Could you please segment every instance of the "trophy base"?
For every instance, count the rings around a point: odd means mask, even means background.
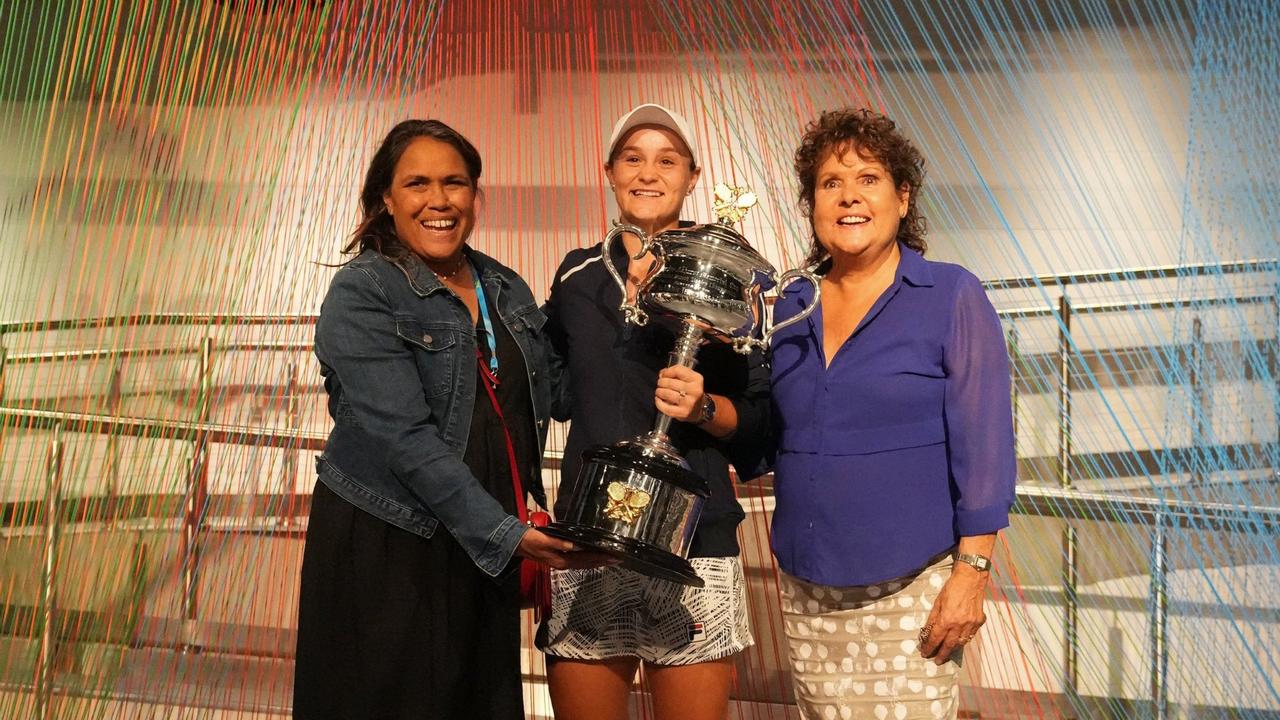
[[[552,523],[539,530],[546,534],[617,558],[622,561],[620,566],[648,576],[699,588],[704,587],[705,581],[697,575],[692,566],[686,559],[647,543],[588,526],[559,523]]]

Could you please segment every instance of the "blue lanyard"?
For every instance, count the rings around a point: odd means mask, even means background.
[[[486,337],[485,344],[490,350],[488,362],[491,375],[496,379],[498,375],[498,364],[496,339],[484,291],[480,279],[479,271],[472,262],[472,274],[479,310],[483,324]]]

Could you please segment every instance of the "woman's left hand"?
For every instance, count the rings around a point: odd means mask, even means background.
[[[695,421],[701,417],[704,393],[704,385],[703,376],[690,368],[676,365],[665,368],[659,372],[657,388],[655,392],[655,405],[658,410],[676,420],[687,422]]]
[[[952,653],[972,640],[985,622],[983,606],[988,573],[979,571],[967,564],[957,562],[950,577],[942,587],[925,624],[920,632],[918,645],[922,656],[940,665],[948,661]]]

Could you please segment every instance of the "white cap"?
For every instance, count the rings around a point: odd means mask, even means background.
[[[682,139],[689,151],[695,167],[700,167],[696,145],[687,122],[682,116],[660,105],[650,103],[639,105],[621,117],[614,126],[608,142],[608,156],[612,157],[616,145],[631,129],[641,125],[656,125],[669,129]]]

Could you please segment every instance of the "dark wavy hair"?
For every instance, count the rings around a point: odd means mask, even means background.
[[[800,185],[799,205],[811,224],[818,169],[830,153],[854,150],[865,159],[873,159],[885,166],[898,190],[906,188],[909,192],[907,213],[899,225],[897,239],[909,248],[923,255],[927,249],[925,238],[927,230],[925,218],[918,211],[918,200],[925,176],[924,160],[917,148],[897,130],[894,121],[869,109],[841,109],[823,112],[816,121],[810,123],[795,154],[794,167]],[[827,253],[818,241],[815,233],[805,265],[815,265],[827,258]]]
[[[360,195],[361,218],[342,253],[356,255],[370,248],[392,259],[401,259],[409,252],[396,234],[393,220],[384,203],[383,196],[390,188],[393,180],[395,168],[405,151],[414,140],[424,137],[444,142],[457,150],[464,162],[473,188],[478,189],[478,182],[482,169],[481,157],[474,145],[461,134],[441,121],[412,119],[400,122],[390,130],[371,159]]]

